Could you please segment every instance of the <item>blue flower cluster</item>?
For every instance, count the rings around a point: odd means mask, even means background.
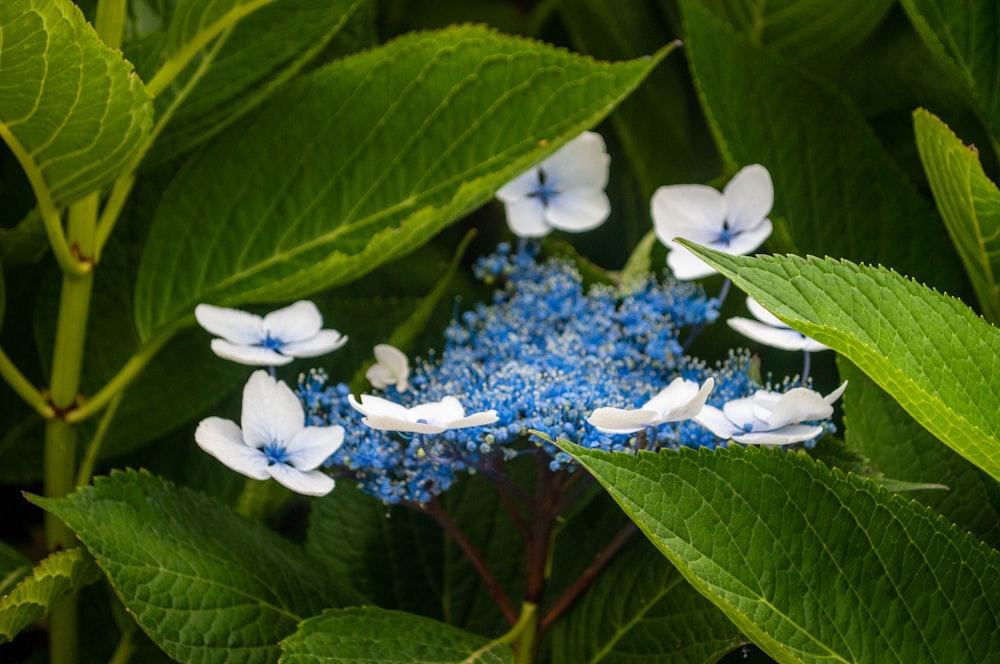
[[[748,376],[749,356],[735,353],[712,369],[685,354],[677,338],[682,328],[706,324],[718,317],[718,304],[693,283],[648,277],[625,292],[607,284],[584,288],[579,272],[570,260],[553,258],[540,263],[529,251],[514,252],[502,244],[496,253],[481,259],[475,269],[480,278],[500,285],[491,304],[481,304],[454,321],[446,331],[446,345],[439,357],[432,355],[414,367],[410,391],[400,394],[390,386],[384,396],[407,406],[456,396],[469,412],[494,409],[499,417],[495,424],[407,438],[397,433],[368,430],[347,402],[348,388],[342,384],[330,386],[324,373],[315,371],[299,379],[299,393],[306,407],[309,424],[341,424],[348,432],[343,446],[327,463],[358,479],[363,489],[388,503],[423,502],[448,488],[460,471],[489,472],[499,462],[519,454],[547,454],[552,470],[572,470],[571,459],[552,445],[531,436],[532,430],[567,439],[586,447],[615,451],[634,450],[638,446],[713,446],[719,441],[694,421],[657,427],[654,440],[640,441],[641,436],[603,434],[585,421],[596,407],[637,407],[679,375],[700,382],[713,375],[717,384],[709,402],[720,405],[730,399],[748,395],[758,387]]]

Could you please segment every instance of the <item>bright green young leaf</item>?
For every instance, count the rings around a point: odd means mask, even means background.
[[[48,613],[51,606],[62,597],[98,580],[100,573],[92,558],[81,548],[54,553],[44,560],[8,594],[5,590],[0,602],[0,643],[8,642],[23,629]]]
[[[591,472],[689,582],[720,608],[739,629],[779,662],[973,663],[987,661],[1000,647],[1000,553],[982,544],[922,505],[892,493],[857,476],[833,470],[803,455],[777,449],[733,448],[632,455],[604,453],[563,443],[563,447]]]
[[[552,661],[581,664],[613,664],[618,663],[709,664],[746,641],[725,615],[697,592],[647,541],[636,540],[612,562],[607,569],[575,604],[566,616],[554,624],[552,635]]]
[[[150,131],[152,106],[141,82],[118,52],[105,46],[74,4],[67,0],[3,0],[0,7],[0,133],[29,177],[40,207],[47,211],[71,202],[107,184],[129,166],[135,151]]]
[[[1000,90],[996,83],[1000,70],[1000,53],[997,49],[996,35],[1000,32],[1000,17],[994,0],[973,0],[957,3],[946,0],[902,0],[902,4],[913,25],[931,52],[956,73],[972,100],[975,108],[996,146],[1000,140]]]
[[[712,0],[704,3],[736,29],[756,43],[777,51],[791,59],[806,60],[836,52],[838,55],[858,45],[872,32],[893,4],[893,0],[771,0],[764,2],[757,0]]]
[[[948,490],[919,491],[908,495],[928,505],[957,525],[968,530],[995,548],[1000,549],[1000,485],[991,477],[944,445],[904,411],[889,395],[848,361],[838,359],[840,377],[849,381],[849,387],[842,398],[846,441],[868,458],[873,468],[888,477],[906,481],[939,483],[947,486]]]
[[[721,151],[731,168],[761,162],[771,171],[775,190],[774,214],[787,219],[797,251],[887,265],[954,293],[962,281],[961,265],[948,246],[947,236],[935,212],[884,149],[858,110],[835,88],[790,60],[755,44],[711,13],[699,0],[681,0],[687,31],[684,48]]]
[[[970,278],[985,317],[995,324],[1000,323],[1000,288],[997,284],[996,273],[1000,268],[1000,191],[984,172],[975,146],[967,146],[937,117],[922,109],[914,112],[914,125],[919,153],[938,208]]]
[[[336,38],[348,23],[370,0],[276,0],[245,17],[221,37],[223,44],[213,44],[204,57],[190,67],[155,100],[161,112],[176,103],[177,107],[165,131],[159,135],[152,159],[162,160],[188,150],[219,132],[238,118],[256,106],[310,62]],[[184,99],[177,98],[183,89]]]
[[[143,339],[190,317],[200,301],[232,306],[255,302],[293,299],[351,280],[425,243],[440,229],[489,199],[498,187],[606,115],[666,54],[618,64],[600,63],[534,42],[504,36],[480,27],[466,26],[404,37],[378,49],[333,63],[292,84],[218,138],[183,169],[169,187],[155,217],[140,269],[136,293],[136,322]]]
[[[372,607],[358,607],[329,611],[302,624],[297,632],[282,642],[281,664],[370,664],[374,662],[419,662],[429,664],[506,664],[513,663],[513,653],[509,645],[490,640],[422,616]]]
[[[696,253],[790,326],[843,354],[882,387],[917,421],[940,440],[993,477],[1000,480],[1000,412],[994,407],[1000,400],[1000,331],[980,318],[959,301],[881,267],[859,266],[846,261],[790,256],[741,257],[720,253],[684,242]]]
[[[234,643],[240,645],[241,662],[274,663],[279,655],[278,642],[296,629],[297,623],[328,608],[354,604],[359,598],[351,589],[323,574],[321,565],[296,546],[261,525],[245,519],[200,494],[175,487],[145,472],[116,472],[61,500],[33,497],[33,501],[66,522],[89,549],[142,629],[171,657],[192,664],[232,661]]]

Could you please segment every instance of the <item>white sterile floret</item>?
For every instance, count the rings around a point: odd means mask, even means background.
[[[718,437],[746,444],[769,445],[784,445],[811,440],[823,432],[823,426],[800,424],[804,422],[828,419],[833,413],[832,404],[841,396],[847,385],[846,381],[834,391],[825,397],[810,389],[802,387],[795,388],[783,394],[761,389],[750,397],[729,401],[720,409],[706,405],[694,419]]]
[[[289,306],[272,312],[262,317],[244,311],[205,304],[198,305],[195,310],[195,316],[199,324],[209,332],[220,337],[212,340],[211,348],[219,357],[243,364],[254,366],[276,366],[288,364],[295,358],[317,357],[337,349],[346,343],[347,337],[332,329],[322,329],[323,319],[316,305],[309,301],[299,301]]]
[[[360,404],[353,395],[349,395],[350,404],[358,411],[364,415],[362,422],[371,428],[381,430],[429,434],[441,433],[446,430],[479,426],[493,423],[499,420],[494,410],[482,411],[466,416],[464,408],[456,397],[447,396],[440,401],[422,404],[408,408],[394,402],[376,396],[364,394],[360,398]]]
[[[746,301],[747,307],[756,320],[739,317],[734,317],[727,320],[728,325],[735,330],[754,341],[769,346],[785,350],[799,350],[811,352],[829,350],[829,347],[797,331],[786,325],[779,319],[764,308],[752,298],[748,297]]]
[[[652,197],[651,210],[656,235],[669,249],[667,262],[677,279],[690,280],[714,274],[715,270],[685,248],[674,242],[674,238],[682,238],[716,250],[735,255],[748,254],[758,248],[772,232],[772,223],[767,217],[773,204],[774,192],[769,171],[762,165],[754,164],[741,169],[729,182],[721,193],[711,187],[703,185],[671,185],[658,188]]]
[[[714,379],[710,377],[699,387],[697,383],[678,377],[656,395],[646,402],[640,409],[630,410],[607,407],[598,408],[587,418],[588,422],[599,430],[609,433],[632,433],[647,427],[653,427],[666,422],[675,422],[691,419],[700,412],[714,386]]]
[[[390,385],[395,385],[398,392],[402,393],[407,390],[410,370],[407,356],[398,349],[388,344],[377,344],[373,350],[377,362],[366,370],[366,377],[375,389],[384,389]]]
[[[543,237],[555,229],[573,232],[588,231],[601,225],[610,214],[610,200],[604,191],[608,182],[610,157],[607,153],[603,138],[595,132],[584,132],[539,164],[525,172],[499,189],[495,196],[504,203],[508,223],[513,233],[522,238]]]
[[[318,496],[328,494],[334,487],[334,479],[316,469],[343,444],[345,432],[342,426],[306,427],[303,408],[298,398],[287,385],[272,378],[267,371],[259,370],[252,374],[243,391],[241,426],[230,420],[213,416],[201,421],[195,432],[195,440],[201,448],[235,471],[257,480],[272,478],[289,489],[301,494]]]

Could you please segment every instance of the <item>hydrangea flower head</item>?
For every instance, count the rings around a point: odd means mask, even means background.
[[[761,390],[756,391],[752,396],[729,401],[721,409],[706,405],[694,419],[722,439],[731,439],[742,444],[773,445],[784,445],[811,440],[824,432],[824,426],[802,423],[827,419],[833,414],[832,404],[841,396],[847,385],[846,380],[841,386],[825,397],[810,389],[803,387],[794,388],[784,393]]]
[[[593,132],[584,132],[539,164],[525,172],[499,189],[496,195],[504,204],[508,223],[513,233],[522,238],[543,237],[554,229],[573,232],[592,230],[604,222],[610,214],[610,202],[604,190],[608,181],[610,159],[602,136]]]
[[[800,350],[810,352],[829,350],[829,347],[785,325],[782,321],[765,309],[751,297],[746,300],[747,308],[756,320],[739,317],[728,318],[727,322],[730,327],[756,342],[769,346],[785,350]]]
[[[316,305],[309,301],[298,301],[290,306],[274,311],[262,317],[244,311],[199,303],[195,310],[195,317],[203,328],[219,337],[211,341],[211,348],[219,357],[243,364],[254,366],[278,366],[290,363],[297,357],[304,358],[320,356],[337,349],[346,343],[347,337],[332,329],[322,329],[323,319]]]
[[[715,270],[685,248],[673,242],[674,238],[683,238],[719,251],[735,255],[746,255],[758,248],[769,236],[774,228],[767,217],[773,204],[774,192],[770,174],[764,166],[756,164],[741,169],[727,184],[722,193],[706,185],[671,185],[658,188],[652,198],[651,209],[656,235],[670,250],[667,261],[677,279],[695,279],[713,274]]]
[[[394,402],[372,395],[361,395],[360,404],[351,394],[348,399],[353,408],[364,415],[363,423],[374,429],[392,431],[427,434],[437,434],[447,430],[480,426],[497,422],[497,413],[492,410],[482,411],[466,416],[464,408],[458,399],[452,396],[447,396],[436,402],[424,403],[408,408]]]
[[[373,350],[377,362],[366,370],[366,377],[375,389],[384,389],[392,384],[398,392],[403,393],[408,389],[408,381],[410,370],[408,358],[402,351],[388,344],[377,344]]]
[[[589,416],[587,421],[601,431],[609,433],[632,433],[667,422],[676,422],[690,419],[700,412],[714,386],[713,378],[708,378],[702,386],[692,381],[677,377],[669,385],[643,404],[640,409],[630,410],[607,407],[598,408]]]
[[[241,426],[232,421],[217,417],[211,417],[201,421],[195,432],[195,440],[201,448],[237,472],[257,480],[272,478],[293,491],[307,495],[324,496],[334,488],[334,480],[317,468],[342,445],[345,432],[342,426],[306,427],[304,410],[298,398],[286,384],[275,380],[266,371],[260,370],[253,373],[243,389]]]

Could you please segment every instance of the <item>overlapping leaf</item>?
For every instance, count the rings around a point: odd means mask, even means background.
[[[843,354],[892,396],[918,422],[947,445],[992,476],[1000,480],[1000,415],[994,405],[1000,402],[1000,331],[973,313],[964,304],[881,267],[860,266],[844,261],[790,256],[736,257],[687,244],[692,250],[788,324]]]
[[[916,502],[909,501],[855,475],[844,475],[802,455],[771,449],[682,450],[678,453],[611,454],[564,444],[564,449],[573,454],[605,487],[661,551],[697,589],[714,602],[747,636],[780,662],[934,662],[951,664],[988,661],[1000,646],[1000,555]]]
[[[350,280],[426,242],[438,230],[486,200],[503,183],[606,115],[666,54],[621,64],[600,63],[545,46],[468,26],[404,37],[380,49],[334,63],[283,89],[283,93],[227,131],[189,163],[169,187],[158,210],[140,270],[136,299],[137,326],[143,339],[189,316],[198,302],[232,305],[297,297]]]
[[[996,37],[1000,29],[1000,15],[994,0],[972,0],[958,4],[945,0],[902,0],[902,4],[915,28],[930,50],[956,73],[972,100],[975,108],[992,137],[995,146],[1000,139],[1000,90],[996,83],[1000,74],[1000,42]]]
[[[150,130],[152,106],[141,82],[119,53],[106,47],[74,4],[66,0],[5,0],[0,6],[0,55],[4,64],[0,71],[0,135],[20,161],[43,208],[67,204],[110,182],[130,164],[135,152]]]
[[[279,657],[278,641],[294,631],[299,622],[328,608],[352,604],[360,598],[342,583],[323,575],[319,564],[307,557],[302,550],[260,525],[248,521],[199,494],[177,488],[144,472],[117,472],[60,500],[36,497],[32,500],[68,523],[95,558],[142,629],[171,657],[192,664],[230,661],[236,651],[243,662],[271,663]]]
[[[732,167],[762,162],[771,172],[775,187],[774,213],[788,220],[796,252],[823,254],[888,265],[954,293],[962,281],[960,262],[947,247],[947,236],[932,208],[885,151],[858,110],[831,85],[770,50],[752,43],[696,0],[682,0],[686,28],[685,51],[724,158]]]
[[[423,662],[429,664],[504,664],[513,662],[513,654],[509,645],[498,643],[422,616],[372,607],[359,607],[330,611],[304,622],[298,631],[282,643],[283,653],[279,664],[365,664],[373,662]]]
[[[52,554],[42,562],[8,594],[0,598],[0,643],[9,641],[28,625],[46,615],[53,604],[69,593],[75,592],[85,585],[95,582],[100,578],[99,571],[92,558],[82,549],[77,548]]]
[[[997,284],[996,272],[1000,267],[1000,191],[984,172],[976,148],[965,144],[938,118],[923,109],[913,113],[917,147],[939,210],[971,280],[985,317],[995,324],[1000,323],[1000,288]]]

